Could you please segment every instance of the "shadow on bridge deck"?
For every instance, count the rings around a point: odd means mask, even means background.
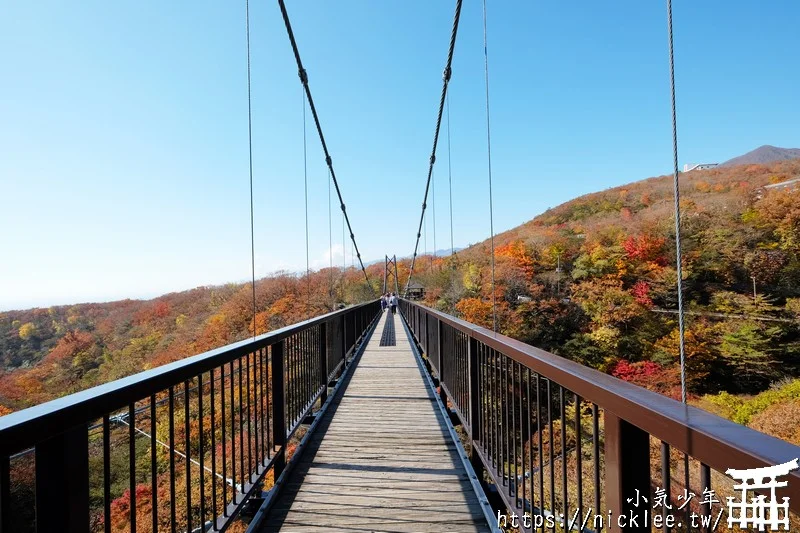
[[[261,532],[284,531],[457,531],[461,532],[490,531],[476,494],[432,392],[427,385],[399,315],[393,316],[387,312],[381,319],[354,371],[347,379],[310,441],[299,463],[263,523]],[[384,331],[393,333],[395,343],[388,342]]]

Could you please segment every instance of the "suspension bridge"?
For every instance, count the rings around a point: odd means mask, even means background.
[[[205,531],[497,531],[502,528],[597,531],[650,530],[659,517],[674,531],[693,530],[694,517],[719,518],[713,501],[680,506],[680,495],[714,490],[733,495],[727,471],[780,465],[800,456],[800,448],[687,405],[685,390],[678,169],[671,3],[667,4],[672,112],[678,295],[682,401],[676,401],[498,334],[494,299],[491,331],[403,298],[396,311],[382,309],[377,298],[270,332],[257,332],[254,254],[253,259],[253,337],[0,418],[0,533],[20,532]],[[284,1],[278,2],[296,62],[306,106],[310,110],[349,237],[366,283],[371,287],[346,207]],[[456,2],[426,183],[407,289],[414,274],[443,121],[449,138],[448,93],[463,1]],[[489,207],[492,212],[488,55],[485,0],[483,5]],[[660,490],[666,504],[639,523],[620,523],[618,516],[643,516],[636,495],[655,496]],[[789,498],[791,513],[800,513],[800,474],[794,471],[778,494]],[[400,290],[396,256],[385,257],[383,289]],[[127,482],[123,504],[111,476],[121,471]],[[250,86],[250,16],[246,3],[248,101]],[[19,493],[19,468],[33,490]],[[490,221],[492,280],[494,288],[494,228]],[[250,145],[251,225],[253,213],[252,135]]]

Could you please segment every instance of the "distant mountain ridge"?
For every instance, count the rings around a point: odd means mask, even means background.
[[[785,160],[800,159],[800,148],[782,148],[769,145],[764,145],[758,148],[740,156],[731,159],[719,165],[719,167],[728,167],[751,164],[762,164]]]

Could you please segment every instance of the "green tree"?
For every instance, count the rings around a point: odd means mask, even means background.
[[[773,355],[775,351],[774,342],[781,334],[780,328],[776,326],[765,327],[752,321],[743,321],[736,326],[728,333],[723,335],[720,347],[721,356],[725,359],[733,371],[732,377],[746,390],[761,387],[778,375],[777,362]]]

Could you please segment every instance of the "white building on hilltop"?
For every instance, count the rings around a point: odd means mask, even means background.
[[[699,164],[691,165],[685,164],[683,172],[688,172],[694,170],[702,170],[714,168],[719,165],[716,163],[710,163],[706,164]]]

